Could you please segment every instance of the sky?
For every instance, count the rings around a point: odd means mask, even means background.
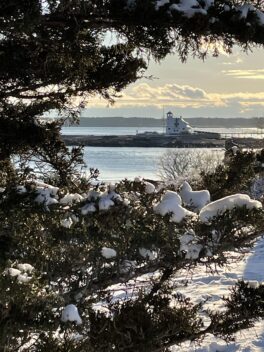
[[[264,117],[264,49],[256,48],[253,52],[245,53],[236,47],[231,55],[222,53],[216,58],[210,56],[204,61],[197,59],[189,58],[187,63],[182,63],[176,55],[170,55],[160,63],[151,62],[145,76],[152,76],[152,79],[144,78],[131,85],[121,93],[121,97],[116,99],[115,105],[109,107],[105,100],[98,98],[91,98],[81,116],[94,117],[120,116],[127,117],[148,117],[161,118],[164,108],[165,113],[170,110],[177,116],[190,117]]]

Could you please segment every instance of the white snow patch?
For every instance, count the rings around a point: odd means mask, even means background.
[[[184,252],[185,254],[184,258],[185,257],[187,259],[194,259],[194,260],[199,258],[199,255],[203,247],[201,244],[197,244],[195,240],[195,234],[193,233],[186,233],[179,238],[180,242],[180,252]]]
[[[250,287],[256,288],[264,281],[264,273],[263,269],[264,263],[264,240],[262,237],[258,242],[254,248],[242,260],[236,261],[226,267],[217,267],[217,274],[211,274],[207,272],[205,267],[198,265],[190,277],[188,273],[182,272],[176,273],[174,280],[176,289],[186,297],[190,298],[192,302],[197,303],[206,300],[204,308],[214,311],[215,310],[222,310],[224,302],[222,298],[229,296],[231,287],[239,281],[244,278]],[[240,331],[235,334],[236,342],[228,343],[210,334],[206,335],[199,345],[189,341],[184,343],[179,346],[176,345],[171,348],[171,352],[247,352],[259,352],[264,351],[264,322],[260,321],[255,323],[254,327]],[[235,258],[236,254],[229,251],[229,257]],[[185,283],[188,278],[188,284]]]
[[[170,0],[158,0],[156,3],[156,10],[159,10],[159,8],[165,5],[170,3]]]
[[[173,4],[170,6],[170,10],[173,11],[175,11],[182,12],[184,17],[190,18],[194,16],[194,15],[198,13],[203,15],[207,15],[207,11],[209,7],[209,4],[204,8],[203,9],[197,0],[182,0],[177,4]],[[207,3],[206,0],[205,3]]]
[[[184,181],[180,188],[180,195],[182,199],[185,206],[189,206],[193,208],[195,209],[193,210],[199,210],[203,208],[204,206],[210,202],[210,194],[208,190],[192,191],[191,187],[187,181]]]
[[[29,264],[18,264],[18,269],[14,268],[9,268],[4,272],[7,273],[12,277],[16,277],[18,282],[21,283],[25,283],[29,282],[32,278],[31,276],[28,276],[28,273],[30,273],[35,269]]]
[[[84,199],[80,194],[74,193],[75,194],[67,193],[64,197],[60,199],[60,203],[66,205],[71,205],[75,203],[81,202]]]
[[[233,155],[236,155],[239,150],[239,147],[237,146],[233,146],[231,149],[233,153]]]
[[[190,18],[198,14],[204,15],[208,15],[208,10],[215,5],[215,0],[205,0],[201,1],[195,0],[179,0],[179,2],[175,4],[171,4],[169,8],[170,12],[176,11],[181,12],[184,17]],[[235,6],[236,11],[240,14],[240,19],[247,19],[249,15],[249,12],[253,12],[256,14],[259,24],[263,26],[264,24],[264,12],[258,9],[254,5],[247,3],[242,4],[244,5],[239,6]],[[157,11],[165,5],[170,4],[170,0],[156,0],[155,8]],[[224,12],[229,12],[231,9],[230,5],[224,4],[223,8]],[[214,19],[214,22],[210,21],[212,24],[218,19]]]
[[[180,196],[177,192],[167,190],[163,195],[161,199],[162,202],[167,202],[169,204],[176,204],[180,205],[182,204],[182,200]],[[163,214],[160,215],[165,215],[167,212]]]
[[[126,260],[124,260],[121,264],[119,269],[121,274],[125,274],[131,272],[133,272],[136,267],[137,264],[136,261]]]
[[[27,263],[21,263],[17,265],[17,268],[22,271],[24,272],[28,272],[29,273],[33,272],[34,268],[33,266]]]
[[[96,212],[96,208],[94,204],[95,203],[91,203],[84,205],[81,209],[82,216],[83,215],[87,215],[87,214]]]
[[[264,12],[260,11],[261,10],[256,9],[256,11],[255,11],[258,18],[259,24],[263,26],[264,26]]]
[[[98,199],[100,197],[101,193],[97,191],[93,190],[92,190],[88,192],[87,195],[87,200],[90,201],[94,201]]]
[[[199,255],[203,247],[201,244],[193,243],[193,244],[191,243],[187,245],[182,245],[180,248],[180,250],[186,253],[185,256],[186,259],[192,259],[194,260],[199,258]]]
[[[117,200],[122,201],[122,198],[119,194],[112,190],[113,191],[109,190],[109,192],[102,195],[102,196],[106,195],[105,196],[112,200]]]
[[[237,9],[239,10],[241,14],[240,15],[240,19],[245,19],[247,18],[250,11],[255,11],[255,7],[253,5],[249,4],[244,3],[246,4],[244,4]]]
[[[252,185],[250,191],[252,197],[256,199],[259,199],[263,197],[264,195],[264,179],[263,177],[259,177],[255,179],[254,179],[252,183]]]
[[[145,191],[147,194],[151,194],[155,192],[155,187],[152,183],[148,182],[144,182],[145,186]]]
[[[159,214],[163,216],[164,216],[169,213],[172,213],[176,210],[179,205],[177,199],[169,199],[167,200],[163,198],[161,198],[161,201],[153,207],[155,213]]]
[[[29,276],[28,277],[27,273],[23,273],[25,274],[21,274],[17,276],[17,278],[18,282],[23,283],[27,283],[33,278]]]
[[[196,218],[196,214],[186,209],[179,205],[178,206],[176,210],[175,208],[175,210],[171,217],[171,221],[176,223],[180,223],[184,219],[188,217],[195,218]]]
[[[153,251],[142,247],[143,248],[139,248],[139,254],[144,258],[150,260],[155,260],[157,257],[157,253]]]
[[[196,215],[192,212],[189,211],[181,206],[181,198],[176,192],[170,191],[166,191],[161,200],[158,204],[154,205],[153,209],[155,213],[165,216],[167,214],[172,213],[171,220],[172,221],[177,223],[181,222],[184,218],[188,217],[192,217]]]
[[[17,186],[17,191],[19,194],[23,194],[27,193],[27,190],[25,186]]]
[[[255,7],[251,4],[246,3],[239,7],[238,6],[238,11],[240,11],[240,19],[244,19],[246,20],[248,18],[249,12],[254,12],[256,15],[258,19],[258,21],[260,25],[264,25],[264,13],[260,10]]]
[[[122,201],[122,197],[120,195],[113,191],[108,191],[106,192],[101,194],[99,200],[99,210],[109,210],[109,208],[115,205],[114,200],[121,201]]]
[[[252,200],[248,195],[244,194],[236,194],[234,195],[228,196],[221,199],[215,201],[207,205],[201,209],[199,216],[201,221],[206,223],[207,222],[211,220],[212,218],[224,213],[227,210],[231,210],[238,207],[242,207],[244,206],[248,209],[258,208],[262,208],[262,203],[256,200]]]
[[[135,182],[139,183],[143,181],[142,177],[139,176],[134,178],[134,182]]]
[[[51,196],[56,196],[59,190],[59,187],[57,187],[38,181],[34,181],[34,182],[37,187],[37,189],[48,189]]]
[[[75,305],[71,304],[68,304],[63,310],[61,316],[61,321],[64,322],[68,322],[68,321],[72,322],[76,322],[78,326],[79,325],[82,324],[82,320],[79,314],[78,309]]]
[[[99,201],[99,210],[109,210],[110,207],[114,206],[115,203],[108,197],[106,196],[102,197],[101,197]]]
[[[58,200],[55,198],[54,189],[52,188],[46,187],[48,188],[39,188],[36,190],[37,196],[35,199],[35,203],[36,202],[39,204],[43,204],[47,206],[55,204],[58,204]]]
[[[102,256],[106,258],[106,259],[110,259],[116,257],[117,253],[114,249],[106,247],[103,247],[101,251]]]
[[[188,233],[186,233],[179,238],[180,242],[181,245],[185,245],[193,241],[195,237],[195,236],[194,232],[190,233],[189,231]]]
[[[9,268],[7,271],[10,276],[15,277],[21,274],[21,271],[17,269],[13,268]]]
[[[62,219],[60,222],[61,226],[65,227],[66,228],[70,228],[72,226],[73,222],[71,218],[65,218],[67,219]]]

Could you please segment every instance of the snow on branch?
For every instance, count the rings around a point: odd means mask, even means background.
[[[255,15],[260,25],[264,25],[264,12],[249,2],[242,5],[238,4],[228,1],[224,1],[220,2],[212,0],[182,0],[178,1],[162,0],[157,0],[155,6],[156,10],[158,11],[166,7],[167,12],[171,14],[175,11],[182,13],[183,16],[190,18],[198,14],[206,16],[214,11],[218,11],[220,10],[222,14],[233,12],[238,14],[240,19],[249,20],[251,15]]]
[[[264,8],[262,2],[250,1],[244,3],[227,0],[223,1],[211,0],[161,0],[151,1],[145,9],[139,1],[135,0],[132,7],[131,1],[129,1],[129,7],[125,7],[129,12],[130,22],[141,22],[142,25],[147,25],[151,23],[154,25],[161,26],[161,30],[167,27],[172,30],[176,30],[178,34],[177,40],[180,40],[180,36],[187,40],[190,33],[198,37],[203,36],[208,38],[211,36],[218,40],[222,38],[233,42],[231,46],[234,44],[240,45],[254,43],[264,44],[263,34],[264,26]],[[139,15],[140,11],[144,11],[144,16]]]

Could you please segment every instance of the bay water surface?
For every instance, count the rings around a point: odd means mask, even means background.
[[[174,148],[150,148],[128,147],[84,147],[84,159],[88,168],[92,167],[100,169],[100,179],[104,181],[118,181],[126,178],[133,179],[138,176],[153,180],[160,179],[159,168],[159,163],[162,156],[169,150]],[[73,127],[62,127],[62,135],[134,135],[138,133],[146,132],[144,131],[163,133],[165,128],[159,127],[85,127],[75,126]],[[244,132],[244,136],[258,138],[263,138],[263,131],[256,128],[246,128],[248,129],[236,128],[231,129],[225,128],[194,128],[197,130],[216,132],[220,133],[223,137],[238,136],[242,137]],[[200,149],[187,149],[186,152],[191,152],[195,155]],[[216,149],[205,149],[209,153],[215,153]]]

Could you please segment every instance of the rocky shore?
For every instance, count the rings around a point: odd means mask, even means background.
[[[63,135],[63,138],[66,144],[70,146],[75,145],[91,146],[102,147],[162,147],[166,148],[173,147],[183,148],[192,147],[201,147],[209,148],[220,147],[224,147],[225,141],[224,139],[205,138],[201,138],[201,136],[193,135],[189,135],[185,135],[180,137],[170,137],[162,135],[107,135],[103,136],[87,135]]]
[[[182,148],[224,148],[226,143],[229,139],[219,138],[202,138],[198,135],[186,135],[179,137],[169,137],[162,135],[107,135],[103,136],[87,135],[63,135],[63,139],[68,146],[84,146],[107,147],[160,147],[169,148],[173,147]],[[244,138],[234,138],[231,140],[242,148],[264,148],[264,139]]]

